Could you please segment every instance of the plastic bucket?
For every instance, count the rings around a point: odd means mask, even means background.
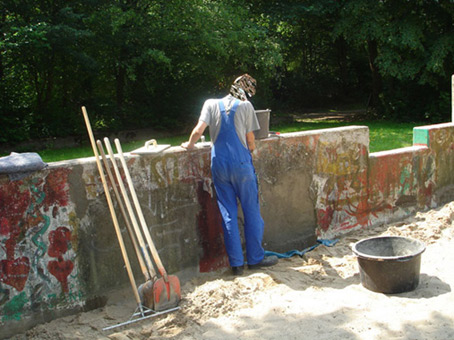
[[[421,255],[425,250],[425,245],[420,241],[404,237],[390,236],[383,236],[365,239],[358,242],[353,246],[353,251],[357,257],[360,273],[361,282],[364,287],[372,291],[388,294],[392,294],[405,292],[413,290],[417,287],[419,283]]]
[[[254,131],[255,138],[258,139],[263,139],[268,137],[269,133],[269,128],[270,114],[271,110],[267,109],[265,110],[256,110],[255,112],[260,126],[259,130]]]

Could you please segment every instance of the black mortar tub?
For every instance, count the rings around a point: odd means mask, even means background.
[[[371,291],[389,294],[395,294],[414,290],[418,286],[420,273],[421,255],[425,250],[425,245],[421,242],[411,238],[392,236],[381,236],[364,239],[354,244],[353,251],[357,257],[360,273],[360,279],[363,286]]]

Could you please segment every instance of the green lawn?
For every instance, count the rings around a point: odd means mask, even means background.
[[[375,152],[395,149],[412,145],[413,137],[413,127],[423,125],[425,124],[405,123],[400,123],[381,121],[360,121],[344,122],[336,120],[319,121],[313,120],[306,120],[298,122],[278,124],[277,126],[272,126],[270,129],[283,133],[321,129],[332,128],[343,126],[360,125],[369,127],[370,141],[370,152]]]
[[[93,151],[90,145],[76,147],[70,148],[48,149],[37,151],[40,155],[44,162],[52,162],[80,158],[89,157],[93,156]],[[181,136],[165,137],[156,140],[160,144],[170,144],[173,146],[181,145],[180,144],[187,140],[188,136],[186,134]],[[122,148],[123,152],[129,152],[133,150],[137,149],[143,146],[146,140],[140,140],[126,143],[122,143]],[[114,142],[115,141],[111,140],[112,147],[116,153]],[[88,142],[88,135],[87,137],[87,144]]]
[[[384,151],[408,146],[412,146],[413,132],[413,127],[422,125],[424,124],[406,123],[399,123],[379,121],[359,121],[347,122],[336,120],[319,121],[315,120],[306,119],[304,120],[296,121],[289,123],[271,124],[270,130],[282,133],[332,128],[343,126],[356,125],[368,126],[370,131],[370,152]],[[38,152],[45,162],[52,162],[93,156],[93,152],[87,138],[87,145],[79,147],[55,149],[32,150]],[[173,146],[177,146],[188,139],[188,135],[183,135],[158,139],[158,144],[170,144]],[[145,141],[141,140],[122,144],[123,151],[128,152],[143,146]]]

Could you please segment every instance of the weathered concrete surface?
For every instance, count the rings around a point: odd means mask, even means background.
[[[332,229],[336,232],[342,218],[347,192],[338,184],[356,181],[359,189],[365,185],[361,179],[366,178],[369,137],[368,127],[347,127],[341,128],[286,134],[278,139],[270,139],[262,141],[259,146],[260,155],[257,160],[256,166],[262,193],[263,215],[266,222],[266,229],[264,241],[268,244],[270,250],[285,251],[292,249],[301,249],[315,243],[316,234],[325,236]],[[358,200],[357,196],[361,189],[357,192],[348,192],[350,201]]]
[[[436,203],[450,201],[454,199],[454,136],[454,123],[444,123],[435,125],[419,127],[414,128],[414,144],[423,145],[427,146],[433,161],[433,186],[430,188],[434,191],[428,194],[433,195]]]
[[[317,237],[331,238],[356,228],[370,227],[439,205],[454,198],[454,124],[443,124],[416,128],[414,147],[369,154],[369,132],[367,127],[350,127],[294,133],[258,141],[258,154],[254,160],[259,180],[262,211],[266,226],[264,241],[266,250],[283,251],[303,248],[314,243]],[[105,303],[112,289],[129,284],[94,158],[53,163],[47,168],[20,181],[10,182],[6,176],[0,177],[0,338],[53,318],[83,309],[95,308]],[[223,244],[221,221],[210,176],[210,148],[202,148],[189,152],[174,147],[157,156],[126,156],[129,167],[149,229],[168,272],[177,274],[182,281],[201,272],[208,272],[228,265]],[[127,245],[137,282],[144,282],[129,243]],[[117,208],[122,228],[124,224]],[[125,240],[128,233],[123,229]]]

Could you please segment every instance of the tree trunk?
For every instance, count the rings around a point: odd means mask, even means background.
[[[119,113],[121,116],[125,97],[125,91],[126,71],[124,65],[123,67],[123,62],[125,58],[125,54],[126,54],[122,48],[119,55],[119,59],[118,63],[119,63],[116,74],[116,102]]]
[[[382,82],[376,62],[375,63],[378,54],[377,44],[375,40],[368,40],[367,43],[369,62],[371,72],[372,80],[372,86],[371,95],[368,106],[374,108],[378,106],[379,102],[379,96],[382,91]]]
[[[344,97],[349,95],[348,86],[349,81],[348,78],[348,65],[346,49],[346,43],[344,38],[342,37],[336,39],[335,44],[337,54],[337,63],[339,68],[339,72],[341,85],[341,92]]]

